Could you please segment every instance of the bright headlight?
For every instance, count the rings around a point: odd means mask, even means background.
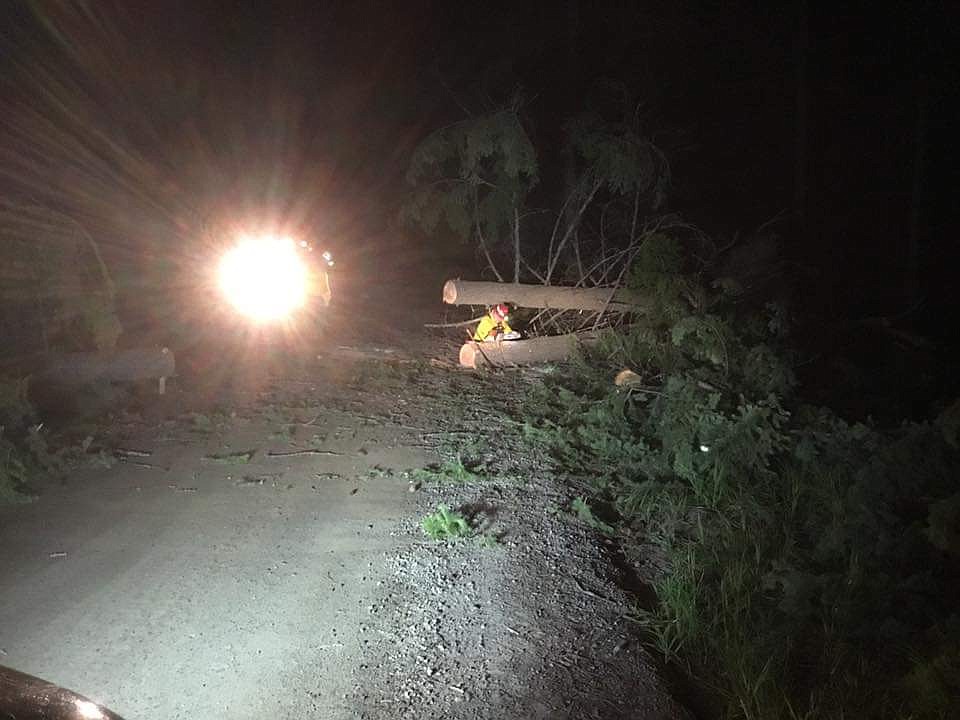
[[[282,237],[248,237],[241,240],[239,244],[224,255],[220,263],[219,272],[220,287],[231,304],[240,312],[258,322],[265,322],[284,318],[303,305],[306,301],[308,277],[307,269],[297,252],[296,245],[291,239]]]

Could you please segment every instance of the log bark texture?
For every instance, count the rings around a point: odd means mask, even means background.
[[[622,312],[643,310],[643,299],[627,290],[610,288],[576,288],[570,287],[475,281],[448,280],[443,287],[443,300],[446,304],[491,306],[500,303],[507,303],[517,307],[583,310],[600,312],[605,310]]]
[[[172,377],[175,373],[175,361],[173,352],[167,348],[140,348],[120,351],[111,354],[89,353],[71,353],[56,356],[47,362],[43,369],[34,376],[34,381],[42,383],[48,382],[63,385],[84,385],[105,380],[115,382],[130,382],[139,380]]]
[[[498,367],[516,365],[525,365],[566,359],[576,347],[578,343],[591,343],[596,339],[590,334],[582,335],[568,334],[564,335],[537,338],[525,340],[480,343],[471,341],[464,344],[461,348],[459,356],[461,366],[473,369],[491,365]]]

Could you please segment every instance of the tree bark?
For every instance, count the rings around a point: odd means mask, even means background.
[[[461,366],[473,369],[492,366],[499,367],[515,365],[526,365],[566,359],[579,343],[590,343],[595,341],[595,336],[587,334],[583,335],[568,334],[564,335],[537,338],[525,340],[480,343],[470,341],[461,347],[459,358]]]
[[[172,377],[175,373],[174,353],[167,348],[153,348],[151,349],[130,349],[109,354],[91,353],[71,353],[56,356],[48,362],[44,368],[33,377],[33,382],[75,386],[84,385],[104,380],[115,382],[129,382],[147,379]]]
[[[645,303],[642,298],[626,290],[611,288],[581,288],[507,283],[448,280],[443,287],[443,299],[446,304],[491,306],[500,303],[507,303],[517,307],[584,310],[589,311],[633,312],[642,311]]]

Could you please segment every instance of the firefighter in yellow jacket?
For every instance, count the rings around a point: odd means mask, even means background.
[[[509,307],[505,304],[498,304],[490,309],[487,314],[479,323],[473,335],[473,340],[480,342],[489,342],[501,340],[514,340],[520,337],[519,333],[513,330],[508,324],[509,316]]]

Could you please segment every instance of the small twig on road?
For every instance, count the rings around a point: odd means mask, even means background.
[[[424,438],[435,436],[464,436],[472,438],[477,434],[473,431],[461,430],[447,430],[445,431],[426,431],[421,433]]]
[[[257,453],[257,449],[251,449],[245,451],[205,455],[202,459],[223,464],[245,464],[250,462]]]
[[[132,449],[118,448],[113,452],[118,456],[123,456],[148,457],[152,456],[152,451],[147,451]]]
[[[133,460],[125,456],[117,456],[117,460],[126,464],[147,469],[160,470],[167,473],[171,468],[145,462]]]
[[[289,451],[270,451],[267,453],[267,457],[287,457],[309,455],[340,456],[344,456],[346,454],[328,450],[309,448],[307,449]]]

